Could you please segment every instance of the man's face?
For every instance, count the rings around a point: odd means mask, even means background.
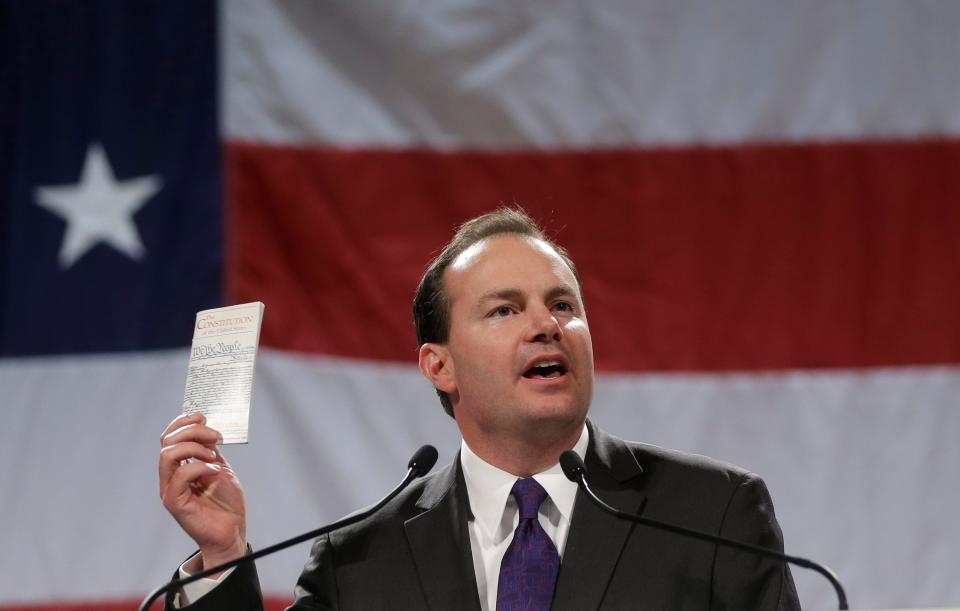
[[[571,270],[549,245],[538,239],[504,234],[481,241],[457,257],[443,275],[444,287],[450,303],[450,332],[446,348],[448,355],[449,392],[454,405],[454,415],[465,437],[472,432],[485,435],[544,435],[553,430],[569,430],[583,421],[591,401],[593,385],[593,362],[591,338],[577,282]]]

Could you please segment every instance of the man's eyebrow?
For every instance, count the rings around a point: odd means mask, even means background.
[[[517,301],[523,299],[524,292],[519,289],[513,288],[505,288],[492,290],[485,293],[479,299],[479,304],[484,304],[491,301]],[[566,284],[562,284],[553,287],[546,292],[544,300],[549,301],[561,297],[577,298],[577,292],[570,286]]]
[[[515,301],[522,298],[523,292],[518,289],[512,288],[506,288],[504,289],[497,289],[486,292],[480,297],[479,302],[481,304],[492,301],[498,301],[502,300],[509,301]]]
[[[572,287],[566,284],[561,284],[550,289],[545,296],[545,300],[548,301],[561,297],[566,297],[577,298],[578,294]]]

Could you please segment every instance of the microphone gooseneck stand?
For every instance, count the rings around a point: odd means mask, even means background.
[[[607,504],[593,492],[586,480],[586,468],[581,457],[571,450],[567,450],[560,457],[561,467],[566,477],[578,485],[592,502],[605,511],[619,518],[684,536],[742,550],[816,571],[828,579],[834,588],[839,602],[838,610],[849,610],[845,592],[836,575],[831,569],[808,559],[788,555],[778,551],[698,531],[621,511]]]
[[[209,568],[185,578],[172,580],[150,593],[140,605],[139,611],[146,611],[155,600],[170,590],[226,570],[247,561],[251,561],[314,538],[364,519],[375,513],[395,497],[413,481],[429,472],[436,463],[438,456],[436,448],[430,445],[424,445],[414,453],[408,464],[408,470],[402,481],[377,503],[364,510],[333,523],[294,537],[219,565]]]

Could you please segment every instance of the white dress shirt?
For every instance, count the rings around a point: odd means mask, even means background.
[[[173,602],[173,607],[178,609],[193,603],[214,589],[219,583],[233,572],[236,566],[225,571],[215,579],[209,578],[202,578],[194,582],[183,585],[179,591],[174,593]],[[180,565],[178,576],[183,579],[201,571],[200,556],[199,552]]]
[[[494,467],[477,456],[466,443],[462,441],[460,458],[473,518],[468,525],[474,567],[480,604],[482,611],[495,610],[500,566],[504,554],[508,548],[519,520],[518,507],[510,492],[518,477]],[[532,476],[547,492],[548,496],[540,507],[539,520],[546,533],[550,537],[562,559],[578,486],[567,479],[559,465],[555,464],[548,469]],[[187,585],[175,596],[174,607],[179,608],[194,602],[213,589],[235,569],[229,569],[217,579],[202,579]],[[181,579],[199,570],[199,553],[181,565],[179,572]],[[572,449],[583,458],[589,443],[588,428],[584,426],[579,439]]]
[[[510,492],[518,477],[494,467],[481,459],[463,441],[460,457],[473,517],[468,526],[480,605],[483,611],[495,611],[501,560],[512,540],[519,518],[519,510]],[[577,485],[566,478],[558,463],[548,469],[532,476],[547,492],[548,496],[540,506],[539,520],[546,533],[550,537],[562,559],[577,491]],[[584,426],[580,437],[572,450],[584,458],[589,441],[588,429]]]

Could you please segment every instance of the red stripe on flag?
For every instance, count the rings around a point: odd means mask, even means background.
[[[447,241],[455,224],[502,203],[520,202],[569,250],[582,272],[598,367],[605,370],[748,370],[948,363],[960,361],[960,140],[572,152],[452,152],[309,149],[234,143],[227,146],[229,198],[228,291],[231,301],[263,300],[267,306],[262,338],[266,345],[304,352],[414,362],[416,349],[410,314],[412,292],[427,261]]]

